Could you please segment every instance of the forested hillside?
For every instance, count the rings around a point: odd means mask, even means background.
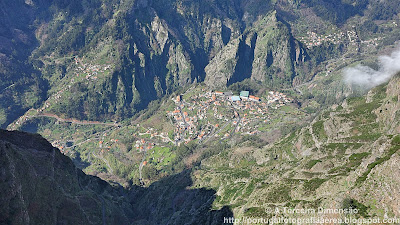
[[[388,26],[380,26],[374,20],[393,20],[397,18],[394,3],[380,3],[373,1],[345,1],[337,2],[293,1],[285,0],[268,2],[229,0],[195,2],[189,1],[108,1],[96,0],[74,1],[24,1],[2,2],[1,27],[1,99],[0,119],[3,128],[30,108],[41,109],[68,118],[119,121],[130,117],[146,107],[151,102],[194,82],[205,82],[212,88],[224,87],[248,79],[265,87],[291,87],[309,81],[325,66],[324,62],[344,54],[360,54],[370,49],[352,48],[352,38],[328,42],[320,41],[311,47],[308,33],[320,28],[319,35],[335,35],[339,32],[356,32],[357,37],[366,41],[376,34],[387,33],[384,44],[396,38]],[[352,28],[351,24],[362,21],[365,26]]]
[[[0,223],[13,224],[37,223],[42,224],[69,223],[86,224],[221,224],[224,217],[254,217],[291,216],[284,213],[271,213],[270,209],[282,207],[309,208],[358,209],[355,218],[398,217],[398,181],[397,171],[399,143],[399,45],[400,0],[270,0],[207,0],[203,1],[181,0],[17,0],[0,2],[0,127],[18,131],[0,131],[0,189],[9,194],[0,197]],[[330,215],[329,218],[345,218],[349,215]],[[49,143],[38,136],[24,132],[41,134]]]

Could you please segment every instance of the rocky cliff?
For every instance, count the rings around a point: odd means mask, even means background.
[[[223,87],[250,78],[255,81],[262,83],[270,87],[290,87],[295,79],[306,80],[306,77],[296,77],[302,74],[301,69],[305,61],[309,59],[306,49],[302,47],[300,43],[294,39],[290,31],[290,26],[284,21],[277,16],[277,12],[273,11],[254,23],[252,27],[241,36],[230,41],[210,62],[205,69],[206,74],[205,83],[212,87]]]
[[[129,224],[128,218],[132,217],[132,210],[126,201],[118,201],[120,193],[106,182],[95,177],[85,175],[82,171],[76,168],[70,159],[62,154],[49,143],[38,135],[16,132],[0,131],[1,177],[0,187],[2,191],[0,215],[0,223],[5,224]]]
[[[211,210],[211,205],[215,197],[215,191],[204,189],[186,189],[193,184],[190,175],[187,170],[175,176],[165,178],[147,188],[133,186],[128,190],[117,185],[113,186],[97,177],[87,175],[75,167],[72,161],[40,136],[21,132],[0,130],[0,189],[2,194],[0,198],[0,224],[153,224],[222,224],[224,216],[232,216],[232,212],[226,207],[219,210]]]
[[[210,87],[224,87],[248,78],[270,87],[276,85],[287,87],[310,79],[315,74],[306,74],[303,65],[309,58],[305,48],[293,37],[291,27],[276,9],[278,3],[269,2],[226,0],[216,2],[168,1],[126,1],[122,3],[118,1],[75,1],[67,2],[56,0],[50,2],[21,0],[13,3],[1,3],[4,9],[0,16],[3,21],[0,36],[5,40],[1,43],[0,72],[4,78],[0,82],[0,98],[4,99],[0,109],[0,124],[9,124],[29,108],[33,108],[71,118],[95,120],[120,120],[128,118],[147,107],[148,103],[160,98],[192,83],[205,81]],[[24,11],[23,16],[18,18],[14,11]],[[9,100],[14,98],[15,105]]]
[[[364,1],[360,0],[331,2],[281,0],[277,1],[245,1],[239,0],[197,1],[167,0],[129,0],[122,2],[116,0],[64,1],[19,0],[11,2],[2,2],[0,16],[0,126],[6,126],[30,109],[44,111],[68,118],[95,120],[122,120],[131,117],[148,106],[149,102],[158,99],[193,83],[204,81],[211,88],[222,88],[247,79],[268,88],[297,86],[312,79],[322,69],[334,70],[338,64],[328,60],[345,55],[346,61],[357,55],[355,59],[369,56],[359,56],[364,51],[369,51],[377,46],[378,34],[385,35],[380,45],[390,45],[399,38],[392,26],[396,19],[397,2],[381,4],[374,0]],[[376,26],[386,21],[389,25]]]

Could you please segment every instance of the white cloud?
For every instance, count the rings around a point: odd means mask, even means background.
[[[346,68],[343,72],[344,76],[344,81],[348,84],[357,85],[369,89],[384,83],[388,81],[395,75],[400,71],[400,48],[395,51],[389,56],[379,56],[379,69],[375,70],[367,66],[359,65],[350,68]]]

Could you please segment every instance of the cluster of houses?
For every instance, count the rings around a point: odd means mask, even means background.
[[[81,72],[81,74],[86,74],[85,79],[90,80],[95,80],[98,78],[97,76],[99,72],[104,72],[107,70],[111,69],[111,65],[110,64],[106,65],[95,65],[83,63],[81,61],[77,56],[75,59],[75,64],[77,65],[76,72],[76,76],[79,77]]]
[[[189,115],[188,111],[193,111],[193,106],[186,102],[182,100],[180,94],[175,100],[176,107],[174,111],[167,111],[167,115],[175,121],[175,127],[174,132],[175,136],[174,139],[175,143],[179,143],[183,141],[187,143],[195,138],[196,136],[200,136],[200,134],[197,134],[197,127],[199,126],[198,119],[207,119],[206,110],[199,109],[196,115]]]
[[[334,44],[338,44],[342,41],[345,36],[345,33],[343,32],[335,33],[327,35],[318,35],[317,33],[310,31],[308,31],[306,37],[301,37],[300,40],[308,47],[306,48],[311,48],[315,46],[318,46],[324,43],[325,42],[329,42]]]
[[[190,96],[190,102],[185,101],[181,95],[173,98],[176,108],[172,111],[167,111],[167,115],[175,127],[174,134],[174,141],[179,144],[181,142],[188,142],[196,139],[200,141],[212,135],[216,136],[227,137],[231,131],[224,130],[225,134],[219,134],[215,132],[226,124],[232,123],[227,129],[235,129],[234,132],[239,132],[249,134],[255,134],[254,125],[260,122],[268,122],[270,119],[268,108],[270,107],[275,109],[293,101],[283,93],[271,91],[264,101],[259,97],[252,95],[246,90],[241,91],[239,95],[234,95],[232,91],[220,92],[222,91],[207,91],[203,88],[202,91],[196,95]]]
[[[137,150],[141,152],[145,151],[150,150],[153,148],[154,148],[155,144],[156,143],[148,142],[144,139],[143,138],[141,139],[136,141],[134,146]]]
[[[59,149],[61,153],[66,154],[69,152],[67,151],[69,150],[65,149],[65,144],[64,144],[59,140],[55,140],[57,141],[54,141],[50,144],[54,147]]]
[[[233,95],[233,92],[230,91],[226,92],[221,92],[217,91],[216,90],[215,95],[221,96],[225,96],[226,97],[233,102],[241,101],[245,101],[247,100],[251,101],[260,102],[261,100],[260,98],[249,94],[249,91],[242,91],[241,90],[240,95]]]
[[[350,42],[349,43],[355,44],[358,42],[367,45],[367,47],[376,46],[378,45],[378,41],[382,40],[382,38],[381,37],[373,38],[369,40],[360,40],[358,34],[353,30],[349,30],[345,32],[340,32],[327,35],[320,35],[314,32],[310,31],[307,32],[307,36],[303,37],[300,38],[300,42],[301,41],[309,48],[315,47],[327,42],[335,44],[338,44],[342,42],[346,39]],[[398,25],[394,22],[393,21],[394,27]]]
[[[382,37],[376,37],[378,38],[373,38],[369,40],[363,40],[362,39],[361,44],[364,44],[368,46],[366,47],[377,46],[378,46],[379,42],[379,41],[383,39]]]
[[[325,42],[329,42],[334,44],[338,44],[342,42],[347,37],[350,43],[355,43],[359,38],[356,32],[351,30],[350,30],[345,32],[340,32],[327,35],[318,35],[317,33],[310,31],[307,32],[307,36],[305,37],[301,37],[300,40],[308,47],[306,48],[311,48],[315,46],[319,46]]]
[[[292,99],[288,97],[284,94],[279,92],[271,91],[269,91],[269,94],[267,98],[267,102],[268,104],[277,103],[277,107],[285,105],[284,104],[293,102],[293,99]]]
[[[213,91],[207,91],[203,88],[201,92],[190,97],[189,100],[181,95],[174,97],[175,107],[173,111],[167,111],[167,115],[174,126],[174,137],[169,137],[167,133],[159,132],[153,128],[144,128],[143,133],[135,132],[132,134],[137,140],[133,143],[135,148],[140,152],[145,152],[152,149],[156,146],[169,142],[178,145],[182,143],[187,143],[193,140],[203,141],[208,140],[212,137],[229,138],[233,132],[238,132],[245,134],[256,134],[259,122],[267,122],[270,118],[268,109],[272,104],[277,105],[282,105],[292,100],[282,93],[270,91],[265,100],[250,94],[250,92],[245,90],[241,91],[239,95],[235,95],[230,91],[225,92]],[[119,139],[110,139],[106,142],[103,137],[98,142],[98,147],[103,151],[110,151],[111,147],[119,142]],[[55,141],[52,146],[58,147],[64,154],[68,153],[66,146],[59,141]],[[104,136],[108,136],[105,132]]]
[[[159,132],[155,129],[151,127],[147,128],[142,127],[147,131],[143,133],[137,132],[139,133],[133,133],[132,135],[137,139],[134,145],[134,146],[137,150],[141,152],[146,151],[152,149],[156,146],[160,146],[164,145],[161,143],[166,143],[170,142],[174,143],[168,136],[168,134],[164,132]],[[137,127],[140,127],[139,123]]]

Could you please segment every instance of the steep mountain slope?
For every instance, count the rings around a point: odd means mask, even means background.
[[[149,102],[193,82],[200,82],[206,79],[207,83],[219,86],[228,85],[251,76],[251,60],[246,58],[251,56],[257,47],[257,54],[264,54],[264,47],[260,47],[263,43],[250,47],[245,47],[245,37],[241,37],[244,29],[241,19],[241,9],[236,1],[224,1],[219,4],[208,2],[196,3],[188,1],[146,2],[135,2],[131,1],[117,7],[113,14],[103,18],[104,22],[100,29],[94,25],[93,17],[78,13],[74,16],[60,14],[55,14],[49,23],[42,23],[39,37],[43,43],[33,55],[45,64],[42,70],[49,78],[54,91],[59,95],[60,100],[50,104],[48,111],[80,119],[107,119],[120,120],[131,116],[139,110],[145,108]],[[289,72],[282,85],[289,85],[296,74],[291,61],[295,54],[292,50],[294,43],[286,25],[280,24],[284,32],[276,35],[285,38],[287,44],[282,55],[275,40],[273,58],[269,59],[283,74]],[[219,76],[214,72],[225,70],[222,66],[214,66],[214,62],[226,64],[229,77],[225,78],[228,82],[220,79],[215,83],[213,78]],[[274,22],[277,16],[266,11],[265,15]],[[266,81],[260,71],[255,80]],[[255,31],[249,35],[255,38],[249,42],[255,42],[257,35]],[[85,58],[71,58],[76,53]],[[263,68],[266,55],[258,67]],[[263,33],[274,34],[273,28]],[[68,83],[77,88],[65,88]],[[249,48],[248,53],[241,51],[244,48]],[[227,61],[221,59],[222,55],[226,55]],[[228,50],[232,44],[236,49]],[[230,62],[236,57],[238,62]],[[275,70],[267,73],[272,76]],[[305,51],[297,50],[299,55]],[[60,78],[63,88],[60,89]]]
[[[28,61],[31,51],[38,46],[38,42],[35,36],[35,29],[30,26],[34,20],[34,12],[30,6],[21,1],[2,1],[0,4],[1,9],[0,14],[0,127],[13,121],[31,107],[38,107],[45,98],[47,89],[45,79],[41,76],[40,71],[36,70]]]
[[[153,101],[193,83],[205,81],[211,88],[223,87],[248,79],[267,87],[280,87],[289,88],[306,82],[325,69],[334,70],[341,66],[329,61],[343,55],[347,64],[352,59],[358,60],[384,46],[393,44],[398,35],[392,26],[398,19],[392,9],[392,4],[383,4],[375,9],[376,1],[340,1],[334,4],[326,1],[253,1],[225,0],[196,2],[179,0],[160,1],[136,0],[122,1],[110,0],[60,1],[19,0],[12,3],[2,3],[1,48],[0,123],[4,127],[30,109],[51,113],[68,118],[118,121],[129,118]],[[383,34],[387,37],[378,41],[377,36]],[[360,28],[352,26],[360,23],[365,25]],[[13,12],[24,12],[22,16]]]
[[[106,182],[96,177],[86,175],[74,166],[72,161],[40,136],[26,133],[0,130],[0,189],[3,194],[0,198],[0,224],[161,224],[221,224],[224,216],[233,216],[228,207],[221,210],[209,210],[216,193],[212,190],[200,189],[185,189],[192,184],[189,172],[183,172],[175,176],[163,179],[153,184],[148,188],[143,188],[134,186],[129,190],[125,190],[120,186],[112,186]]]
[[[195,172],[195,178],[194,185],[199,186],[210,186],[217,190],[218,195],[215,205],[217,209],[221,205],[231,204],[235,216],[269,217],[273,215],[279,215],[292,216],[282,211],[283,207],[306,208],[344,209],[349,207],[358,209],[357,215],[327,214],[322,215],[329,218],[355,217],[353,218],[398,217],[398,187],[399,181],[397,165],[399,159],[400,141],[400,126],[399,122],[400,108],[399,102],[400,84],[399,74],[386,85],[382,85],[369,91],[367,95],[360,97],[350,97],[340,104],[333,106],[319,115],[311,124],[289,135],[276,143],[259,148],[252,147],[251,143],[245,143],[202,161],[199,170]],[[296,217],[306,217],[311,216],[299,213]],[[271,209],[280,208],[278,213]]]
[[[0,199],[4,207],[0,212],[4,222],[25,224],[30,221],[53,224],[59,222],[89,223],[178,224],[220,224],[222,216],[271,216],[268,209],[278,207],[318,208],[357,208],[361,212],[355,217],[397,216],[397,171],[392,169],[398,161],[399,137],[399,77],[394,78],[389,84],[375,88],[362,97],[342,82],[341,68],[360,62],[376,68],[374,55],[389,52],[400,38],[398,30],[400,1],[360,0],[323,1],[305,0],[260,1],[224,0],[191,1],[187,0],[71,0],[19,0],[0,4],[0,126],[39,133],[47,138],[85,172],[124,185],[128,190],[111,186],[97,178],[86,176],[65,157],[41,138],[19,133],[0,132],[2,181],[0,188],[11,195]],[[232,91],[236,95],[245,90],[264,100],[233,103],[220,91]]]
[[[275,10],[262,19],[254,23],[253,26],[240,37],[229,42],[211,61],[205,69],[206,74],[205,83],[212,87],[225,86],[242,81],[247,78],[251,78],[252,80],[264,83],[267,87],[278,87],[291,85],[295,77],[302,74],[301,67],[309,58],[305,50],[299,42],[294,39],[290,32],[290,25],[278,17]],[[300,80],[306,80],[312,77],[296,77]]]
[[[45,140],[38,135],[16,132],[8,132],[2,130],[0,135],[1,167],[2,172],[0,185],[3,193],[8,193],[1,196],[1,223],[8,224],[56,224],[60,223],[89,224],[102,224],[106,219],[110,223],[122,223],[127,224],[133,214],[127,202],[117,201],[120,194],[118,190],[96,177],[88,176],[74,166],[71,160],[62,154]]]
[[[398,216],[398,187],[400,182],[397,175],[400,145],[399,103],[400,83],[400,76],[398,75],[387,84],[376,87],[363,96],[348,97],[342,103],[322,112],[308,125],[290,134],[281,140],[269,145],[257,145],[259,140],[253,138],[241,139],[233,138],[223,147],[215,145],[212,151],[202,148],[193,150],[193,161],[190,169],[152,183],[148,188],[133,186],[127,191],[114,187],[96,178],[85,175],[73,166],[72,162],[39,136],[18,132],[0,131],[2,176],[0,186],[4,192],[12,194],[1,197],[1,212],[5,222],[24,224],[27,220],[43,223],[53,223],[57,221],[71,222],[78,218],[77,222],[98,224],[102,222],[108,224],[124,223],[125,219],[134,224],[155,224],[159,223],[180,224],[220,224],[224,217],[234,216],[236,219],[242,216],[270,218],[275,215],[299,218],[306,218],[310,216],[321,216],[325,218],[378,218]],[[284,207],[316,210],[320,207],[327,209],[357,209],[357,213],[349,214],[332,213],[304,214],[295,214],[284,211]],[[201,157],[195,156],[200,153]]]

